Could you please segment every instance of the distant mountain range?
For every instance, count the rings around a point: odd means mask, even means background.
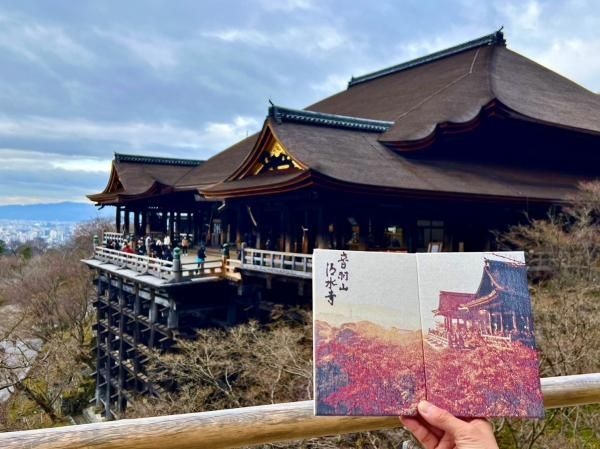
[[[59,203],[20,205],[10,205],[0,206],[0,219],[21,220],[50,221],[81,222],[94,219],[114,216],[114,208],[110,207],[99,210],[90,203],[63,202]]]

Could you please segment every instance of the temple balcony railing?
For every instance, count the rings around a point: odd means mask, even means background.
[[[116,232],[104,231],[102,234],[103,241],[105,244],[109,241],[113,241],[119,244],[119,247],[122,247],[123,245],[128,243],[129,239],[125,234]]]
[[[398,417],[356,417],[314,416],[314,401],[304,401],[216,411],[104,422],[99,423],[16,432],[0,433],[0,448],[9,449],[34,447],[40,449],[72,449],[85,447],[99,449],[147,449],[160,447],[166,449],[225,449],[358,432],[390,429],[400,427]],[[543,378],[541,382],[545,408],[555,408],[600,403],[600,373]]]
[[[170,261],[131,253],[101,246],[96,239],[94,246],[93,259],[116,269],[129,270],[140,275],[147,275],[167,283],[193,281],[202,279],[207,280],[225,279],[237,282],[241,281],[242,277],[241,271],[306,279],[312,279],[312,255],[296,253],[262,250],[251,248],[244,248],[239,251],[239,259],[224,256],[220,258],[208,259],[203,263],[192,262],[182,259],[178,249],[174,249],[174,260]],[[89,260],[85,262],[91,265]]]
[[[250,248],[242,248],[240,251],[240,269],[271,274],[276,274],[300,278],[312,279],[312,254],[306,254],[265,250]]]

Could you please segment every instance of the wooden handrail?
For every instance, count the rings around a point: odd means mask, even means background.
[[[222,449],[331,435],[393,428],[400,426],[397,417],[315,417],[313,413],[313,401],[305,401],[207,412],[115,421],[58,428],[41,429],[0,434],[0,447],[7,449],[25,448],[56,449],[92,448],[97,449],[149,449],[153,448],[170,449]],[[551,408],[600,403],[600,373],[546,378],[541,379],[545,408]]]

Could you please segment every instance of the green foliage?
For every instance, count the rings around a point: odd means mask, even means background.
[[[0,256],[7,252],[7,246],[5,242],[1,239],[0,240]]]
[[[20,248],[19,253],[23,259],[28,260],[30,260],[33,256],[33,249],[31,248],[32,247],[27,245]]]
[[[89,401],[94,397],[95,391],[95,381],[91,378],[87,378],[80,383],[78,387],[63,392],[61,406],[62,415],[75,415],[80,413],[89,405]]]

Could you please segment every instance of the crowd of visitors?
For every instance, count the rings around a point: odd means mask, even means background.
[[[104,245],[109,248],[122,251],[126,253],[156,258],[169,261],[173,261],[173,252],[175,248],[180,248],[183,255],[188,255],[190,249],[193,245],[192,235],[188,234],[183,234],[181,240],[175,238],[171,239],[170,235],[165,235],[157,238],[149,235],[137,239],[133,238],[120,242],[116,240],[107,240]],[[206,256],[206,249],[202,240],[197,251],[197,263],[204,263]]]

